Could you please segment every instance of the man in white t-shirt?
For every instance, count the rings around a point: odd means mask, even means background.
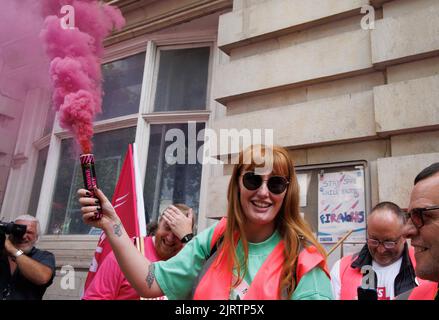
[[[350,256],[346,256],[336,262],[331,271],[331,280],[334,298],[340,300],[358,300],[357,288],[365,284],[377,290],[378,300],[389,300],[402,293],[411,289],[417,285],[414,269],[414,257],[413,248],[409,248],[403,235],[404,224],[406,220],[404,212],[395,204],[391,202],[381,202],[374,207],[368,217],[367,224],[367,243],[359,253]]]

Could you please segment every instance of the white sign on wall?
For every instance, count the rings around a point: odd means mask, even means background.
[[[308,189],[310,182],[311,178],[311,174],[309,173],[298,173],[297,175],[298,185],[299,183],[300,194],[299,203],[300,207],[306,207],[307,205],[307,199]]]
[[[318,238],[319,242],[324,243],[336,242],[352,229],[353,231],[347,241],[365,241],[366,220],[364,180],[364,172],[362,168],[357,170],[328,173],[323,173],[319,175],[318,188]]]

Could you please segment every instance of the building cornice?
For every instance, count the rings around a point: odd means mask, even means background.
[[[177,7],[172,8],[168,11],[164,10],[139,22],[135,22],[131,24],[128,22],[127,26],[120,31],[113,34],[106,39],[104,43],[105,47],[149,33],[154,32],[179,24],[204,16],[228,9],[231,9],[233,5],[233,0],[198,0],[196,1],[182,1],[182,5]],[[110,4],[117,5],[125,15],[129,17],[129,13],[139,9],[147,10],[149,4],[156,3],[146,0],[135,1],[133,0],[121,0],[117,1],[106,1]]]

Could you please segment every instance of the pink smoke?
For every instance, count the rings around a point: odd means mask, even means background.
[[[90,153],[92,149],[91,139],[93,135],[93,121],[96,114],[101,112],[102,98],[101,84],[102,80],[100,64],[104,50],[103,45],[104,38],[111,34],[113,28],[120,29],[125,25],[125,20],[119,10],[115,7],[100,3],[96,0],[40,0],[42,5],[42,12],[45,17],[44,27],[41,36],[46,45],[46,52],[51,60],[50,67],[50,75],[54,89],[52,96],[55,110],[60,112],[60,126],[71,131],[80,145],[83,153]],[[61,24],[62,17],[61,8],[65,5],[73,5],[75,16],[75,29],[64,29]]]
[[[0,0],[0,101],[5,97],[15,100],[23,100],[28,90],[36,88],[43,89],[48,88],[50,82],[49,76],[46,71],[49,63],[42,44],[38,36],[43,24],[43,20],[39,13],[39,5],[38,1],[32,0]],[[20,117],[8,125],[14,123],[13,130],[18,129],[20,122]],[[7,103],[3,107],[10,110],[15,108]]]

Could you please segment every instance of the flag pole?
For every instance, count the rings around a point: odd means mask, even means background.
[[[137,236],[139,246],[137,248],[144,257],[145,255],[145,251],[144,240],[147,236],[146,231],[146,224],[144,204],[143,197],[143,193],[141,181],[140,170],[138,159],[137,147],[135,143],[132,143],[133,159],[135,180],[136,200],[137,216],[137,220],[139,231],[138,238]],[[140,297],[140,300],[147,300],[143,297]]]
[[[144,256],[145,256],[144,239],[144,237],[140,235],[137,237],[136,238],[136,247],[139,252]],[[141,296],[140,295],[140,300],[147,300],[147,299]]]
[[[140,253],[140,243],[139,245],[140,240],[139,237],[135,237],[136,250],[137,249]]]
[[[327,254],[327,256],[328,256],[334,252],[336,248],[340,246],[353,232],[353,230],[349,230],[335,245],[331,248]]]
[[[140,246],[140,252],[143,254],[141,255],[145,255],[144,241],[144,237],[143,236],[139,236]]]

